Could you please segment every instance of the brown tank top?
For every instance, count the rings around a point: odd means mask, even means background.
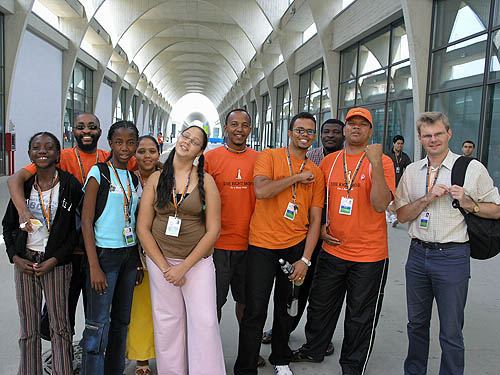
[[[201,219],[202,211],[202,205],[197,184],[192,192],[187,196],[178,209],[178,217],[182,220],[180,232],[178,237],[168,236],[165,233],[169,217],[175,215],[175,208],[172,202],[169,201],[165,207],[159,208],[155,205],[155,215],[152,225],[152,234],[161,250],[165,256],[176,259],[185,259],[191,252],[205,234],[207,229]]]

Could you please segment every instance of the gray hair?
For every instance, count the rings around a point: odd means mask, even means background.
[[[422,112],[418,117],[416,121],[416,126],[418,134],[421,134],[421,129],[422,125],[431,125],[436,123],[437,122],[441,121],[444,126],[445,126],[447,132],[450,128],[450,125],[449,120],[447,116],[441,112]]]

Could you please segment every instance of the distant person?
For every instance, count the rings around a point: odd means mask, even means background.
[[[42,306],[42,293],[45,300],[50,321],[52,352],[52,374],[64,375],[73,373],[72,356],[72,332],[68,310],[69,289],[72,271],[71,257],[77,242],[75,223],[75,212],[82,195],[81,186],[77,179],[69,173],[56,168],[61,148],[59,140],[52,133],[43,132],[35,134],[30,140],[28,154],[35,166],[35,173],[24,185],[22,192],[31,210],[32,217],[26,219],[32,223],[29,230],[25,222],[19,224],[19,215],[11,199],[2,222],[5,245],[10,262],[15,264],[14,277],[20,322],[20,334],[19,341],[20,357],[18,374],[29,375],[44,374],[41,354],[42,348],[40,337],[40,313]]]
[[[404,146],[404,137],[400,135],[396,135],[393,139],[393,147],[389,153],[387,154],[391,159],[394,164],[396,183],[396,188],[399,183],[404,171],[409,164],[411,164],[411,159],[406,153],[402,151]],[[397,216],[391,201],[387,211],[388,215],[388,222],[392,223],[392,227],[396,227],[398,223]]]
[[[320,132],[321,142],[322,146],[313,149],[307,152],[306,157],[319,166],[324,157],[331,153],[341,150],[344,146],[344,136],[343,132],[345,124],[340,120],[336,119],[328,119],[321,125]],[[314,272],[308,272],[303,283],[300,288],[298,307],[298,313],[294,320],[292,327],[291,332],[295,330],[299,323],[306,306]],[[322,241],[318,239],[318,242],[311,258],[311,270],[315,270],[316,260],[321,248]],[[267,344],[271,343],[272,337],[272,329],[263,333],[262,343]],[[332,355],[334,351],[333,343],[330,343],[325,353],[326,356]]]
[[[467,140],[463,142],[462,147],[463,156],[471,157],[475,150],[475,146],[474,142],[470,140]]]
[[[471,215],[498,219],[500,215],[500,196],[486,168],[478,161],[472,160],[468,166],[463,187],[451,184],[451,173],[454,163],[460,156],[450,151],[449,144],[452,134],[448,118],[441,112],[425,112],[418,117],[416,122],[418,137],[428,156],[411,164],[405,172],[397,189],[395,205],[400,223],[408,222],[408,232],[411,238],[407,262],[405,267],[406,277],[406,296],[408,316],[407,332],[408,336],[408,351],[404,366],[404,375],[425,375],[428,371],[427,366],[429,354],[430,328],[434,301],[436,301],[440,326],[439,335],[441,354],[439,375],[464,375],[465,359],[465,351],[463,335],[464,316],[470,276],[470,248],[468,234],[464,217],[460,211],[452,207],[453,200],[457,199],[462,207]]]
[[[163,132],[159,132],[157,139],[159,147],[160,153],[161,155],[163,152],[163,146],[165,139],[162,133]]]

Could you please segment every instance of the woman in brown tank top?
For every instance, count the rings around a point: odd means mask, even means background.
[[[204,172],[204,151],[208,142],[207,133],[197,126],[191,126],[183,131],[164,165],[163,171],[151,175],[142,194],[137,225],[137,233],[147,256],[146,260],[149,273],[153,314],[155,346],[158,373],[210,375],[226,375],[217,318],[216,305],[215,270],[212,258],[213,246],[220,233],[220,199],[217,187],[211,176]],[[198,156],[199,160],[196,168],[193,163]]]

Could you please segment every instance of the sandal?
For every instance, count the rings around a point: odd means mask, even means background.
[[[149,365],[144,365],[146,366],[136,366],[135,375],[151,375],[151,371]]]

